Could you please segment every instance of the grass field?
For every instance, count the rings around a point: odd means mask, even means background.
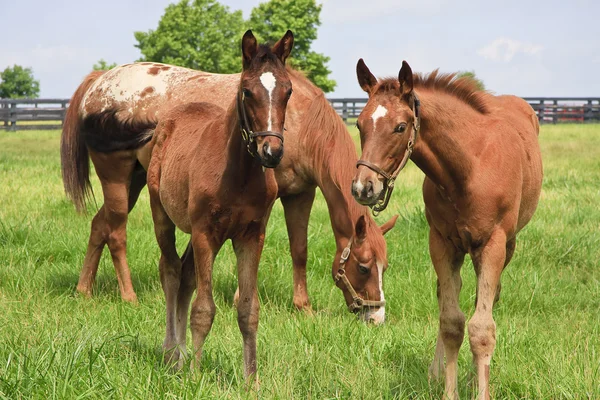
[[[233,252],[228,244],[219,255],[214,270],[214,290],[218,313],[205,346],[201,370],[173,373],[162,364],[161,344],[164,334],[164,300],[157,269],[158,251],[153,232],[146,190],[130,216],[128,255],[140,305],[129,305],[120,300],[114,270],[106,249],[102,259],[94,299],[83,299],[74,291],[87,242],[91,216],[78,216],[63,194],[59,163],[59,131],[0,133],[0,398],[122,398],[126,399],[201,398],[243,398],[256,396],[244,392],[241,337],[232,300],[236,285]],[[258,345],[260,397],[282,399],[316,399],[441,398],[442,384],[428,382],[427,369],[434,353],[438,314],[435,293],[435,276],[427,250],[427,229],[420,192],[422,174],[412,163],[399,179],[390,207],[379,218],[381,223],[397,212],[402,216],[388,238],[390,268],[385,276],[387,322],[378,327],[364,325],[348,312],[329,272],[335,247],[324,200],[318,195],[309,229],[309,293],[316,312],[312,317],[295,311],[292,306],[292,273],[282,209],[278,202],[271,218],[259,276],[261,311]],[[495,310],[499,338],[492,363],[492,392],[495,398],[600,399],[600,126],[593,125],[542,126],[541,139],[545,170],[544,188],[537,214],[519,237],[515,257],[503,275],[502,297]],[[459,389],[462,398],[471,398],[471,355],[466,338],[459,359]],[[466,262],[463,271],[462,310],[472,316],[475,285],[472,263]],[[103,198],[94,180],[99,203]],[[185,246],[186,238],[180,235],[179,246]]]

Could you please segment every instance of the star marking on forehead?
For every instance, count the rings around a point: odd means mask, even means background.
[[[372,117],[373,123],[375,129],[376,124],[378,119],[387,115],[388,110],[384,107],[382,105],[378,105],[375,111],[373,112]]]

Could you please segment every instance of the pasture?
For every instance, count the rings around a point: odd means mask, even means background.
[[[228,244],[216,260],[213,279],[217,316],[205,346],[200,370],[173,372],[162,364],[161,342],[164,337],[164,298],[158,276],[158,248],[155,241],[146,189],[130,216],[128,228],[128,256],[139,304],[133,305],[120,301],[113,265],[105,248],[92,300],[77,295],[75,289],[87,242],[91,215],[78,215],[64,196],[60,176],[59,131],[34,131],[0,134],[0,397],[5,398],[252,398],[244,389],[241,337],[232,300],[237,285],[233,252]],[[314,315],[297,312],[292,307],[292,267],[282,209],[278,201],[271,217],[259,273],[261,309],[258,339],[258,364],[261,398],[327,399],[440,398],[444,384],[428,381],[427,370],[433,356],[438,325],[435,276],[428,254],[427,228],[420,191],[423,175],[412,163],[400,174],[389,208],[377,219],[381,224],[397,212],[402,216],[387,238],[390,267],[384,277],[388,319],[383,326],[367,326],[347,312],[340,290],[334,286],[330,273],[335,247],[325,202],[319,194],[312,212],[309,233],[308,284]],[[517,252],[502,278],[502,295],[494,313],[499,335],[490,373],[493,398],[600,398],[600,125],[543,125],[540,134],[545,173],[543,192],[536,215],[517,239]],[[474,312],[475,278],[470,260],[462,269],[461,307],[468,317]],[[471,398],[471,357],[466,336],[459,357],[459,391],[462,398]],[[103,202],[95,175],[94,186],[98,204]],[[188,238],[179,234],[178,246],[182,251]]]

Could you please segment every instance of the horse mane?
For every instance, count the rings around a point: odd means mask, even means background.
[[[437,69],[428,74],[418,73],[413,73],[413,83],[415,88],[421,88],[444,92],[462,101],[481,114],[486,114],[490,112],[489,104],[489,93],[479,88],[475,79],[469,76],[457,77],[455,73],[440,73]],[[400,91],[398,78],[386,78],[380,81],[376,89],[376,93],[380,93],[392,91]]]
[[[329,183],[335,185],[343,195],[350,215],[354,217],[352,224],[352,233],[354,233],[354,227],[360,215],[365,216],[367,224],[369,242],[372,246],[374,252],[379,256],[386,256],[386,243],[379,227],[370,215],[370,211],[367,207],[359,205],[351,195],[351,184],[358,158],[354,142],[348,131],[344,122],[326,98],[323,92],[317,87],[301,72],[288,68],[288,72],[307,85],[302,89],[310,88],[310,92],[314,97],[310,98],[310,105],[304,114],[302,123],[299,133],[299,142],[306,153],[311,154],[310,160],[315,178],[320,188]]]

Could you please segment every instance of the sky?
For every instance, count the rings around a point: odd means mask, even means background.
[[[484,1],[478,0],[324,0],[318,37],[312,49],[332,58],[328,65],[338,86],[328,97],[365,97],[357,83],[355,69],[357,60],[362,57],[375,76],[397,76],[402,60],[406,60],[414,71],[427,72],[437,68],[445,72],[464,70],[474,71],[488,89],[497,94],[514,94],[525,97],[544,96],[600,96],[600,0],[543,1],[523,0]],[[40,98],[69,98],[96,61],[102,58],[109,62],[128,63],[141,57],[132,32],[155,29],[170,0],[19,0],[0,0],[3,36],[0,40],[0,70],[15,63],[32,69],[41,86]],[[246,18],[260,0],[219,0],[233,10],[242,10]]]

